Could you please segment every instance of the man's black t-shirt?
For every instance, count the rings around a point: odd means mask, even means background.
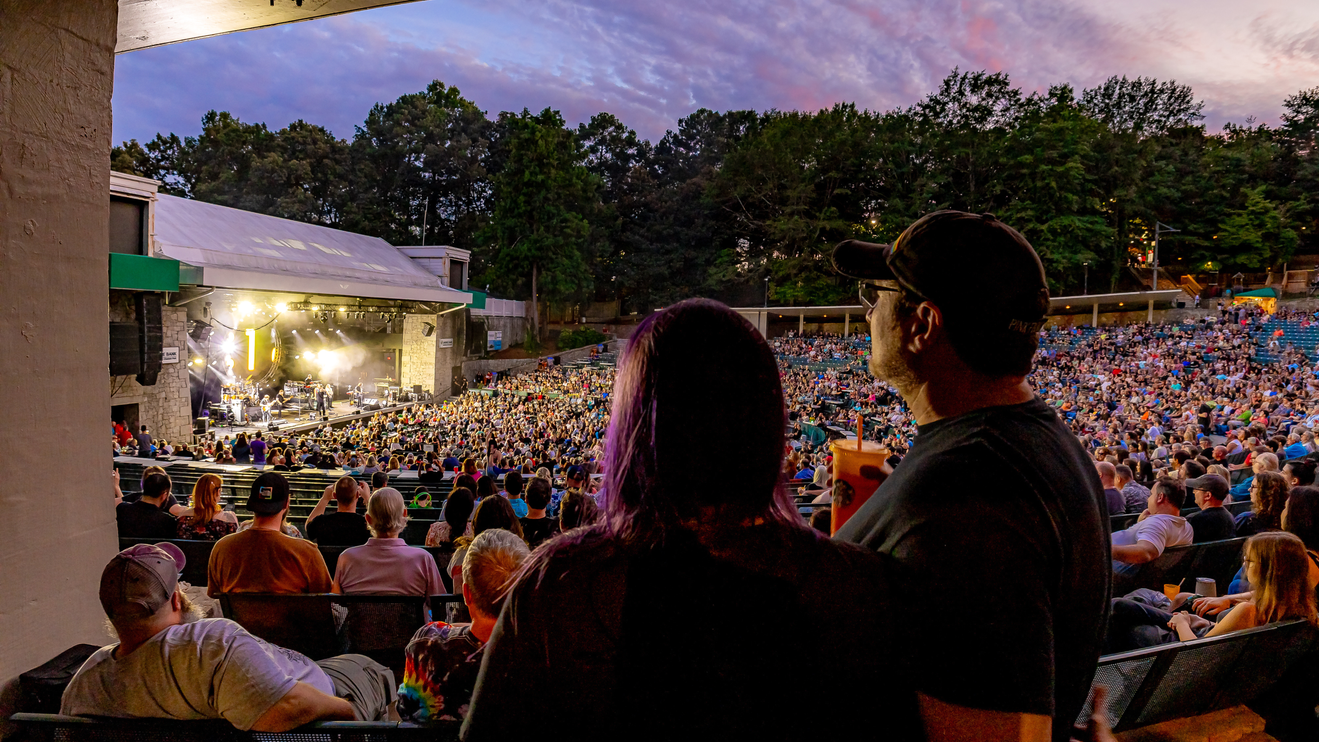
[[[916,656],[913,668],[916,689],[941,701],[971,708],[1053,716],[1053,739],[1065,741],[1086,699],[1101,649],[1109,610],[1111,560],[1108,508],[1094,464],[1051,408],[1038,398],[1023,404],[989,408],[920,426],[908,456],[836,535],[895,557],[899,563],[893,603],[903,611],[899,625]]]
[[[1230,539],[1235,536],[1235,520],[1233,515],[1223,507],[1215,507],[1202,510],[1186,517],[1186,521],[1193,527],[1193,543],[1200,543]]]
[[[524,536],[529,546],[533,550],[543,542],[559,532],[559,519],[548,517],[538,519],[522,518],[520,520]]]
[[[364,515],[354,512],[336,512],[324,513],[313,520],[306,528],[306,537],[320,545],[347,546],[364,545],[370,537]]]
[[[878,738],[898,741],[919,739],[915,700],[895,628],[888,572],[891,560],[830,539],[804,527],[766,523],[711,537],[713,552],[686,531],[667,533],[663,545],[629,548],[609,537],[601,526],[538,550],[530,572],[512,589],[491,636],[462,735],[470,741],[533,739],[549,729],[571,729],[575,740],[684,740],[688,741],[846,739],[867,728]],[[820,713],[802,713],[802,693],[813,684],[825,683],[828,702]]]
[[[116,515],[118,526],[119,538],[149,538],[172,539],[177,537],[177,519],[159,507],[144,501],[139,500],[132,502],[123,502],[116,506]]]

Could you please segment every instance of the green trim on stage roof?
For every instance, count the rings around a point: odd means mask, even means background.
[[[1263,288],[1234,294],[1234,296],[1239,297],[1273,298],[1277,298],[1278,295],[1276,290],[1272,288]]]
[[[203,268],[185,263],[180,263],[180,268],[179,275],[181,284],[192,285],[197,286],[204,285],[204,273]]]
[[[180,261],[172,259],[110,252],[109,285],[111,289],[170,292],[177,292],[179,288]]]
[[[469,290],[473,298],[468,308],[473,309],[484,310],[486,307],[486,302],[487,294],[481,291]]]

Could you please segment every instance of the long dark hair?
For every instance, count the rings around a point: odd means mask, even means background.
[[[1319,487],[1311,486],[1298,486],[1291,490],[1288,498],[1285,530],[1299,537],[1309,550],[1319,552]]]
[[[780,375],[770,347],[749,321],[719,302],[691,298],[643,319],[633,334],[618,370],[604,465],[604,529],[625,543],[653,543],[662,539],[666,531],[698,515],[701,506],[721,506],[733,520],[759,517],[802,526],[782,483],[786,417]],[[689,473],[698,456],[706,456],[719,476],[692,477]]]
[[[463,535],[474,508],[475,500],[473,493],[465,487],[459,487],[452,492],[446,502],[444,512],[444,519],[450,528],[450,537],[451,541]]]

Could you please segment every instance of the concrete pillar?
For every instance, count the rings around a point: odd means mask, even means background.
[[[454,377],[454,367],[461,366],[466,356],[466,330],[468,313],[468,309],[459,309],[438,316],[436,335],[437,340],[434,351],[434,366],[433,390],[438,398],[448,398],[451,394]]]
[[[98,594],[99,576],[118,545],[112,493],[108,372],[109,153],[111,145],[111,100],[117,31],[117,0],[6,0],[0,7],[0,189],[0,358],[0,449],[7,472],[40,472],[23,483],[0,491],[0,684],[79,642],[108,644]],[[52,465],[48,447],[34,441],[55,443],[60,451],[77,451],[79,466]]]
[[[1098,327],[1099,315],[1099,305],[1097,302],[1093,305],[1092,320],[1091,327]]]
[[[799,335],[804,334],[804,312],[799,315],[799,328],[798,333]]]
[[[1153,311],[1154,313],[1154,300],[1150,299],[1148,303],[1148,317],[1147,321],[1152,323],[1154,318]]]
[[[845,317],[843,336],[846,337],[849,335],[850,323],[850,313],[844,313],[844,319]]]

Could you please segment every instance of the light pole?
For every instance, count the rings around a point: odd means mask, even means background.
[[[1175,229],[1156,221],[1154,250],[1153,255],[1152,290],[1158,290],[1157,282],[1159,239],[1159,235],[1164,232],[1169,233],[1174,233],[1182,231]]]
[[[1088,294],[1088,267],[1089,263],[1087,261],[1083,263],[1084,267],[1083,295]]]
[[[767,308],[768,306],[769,277],[765,277],[764,282],[765,286],[764,301],[764,307]]]

